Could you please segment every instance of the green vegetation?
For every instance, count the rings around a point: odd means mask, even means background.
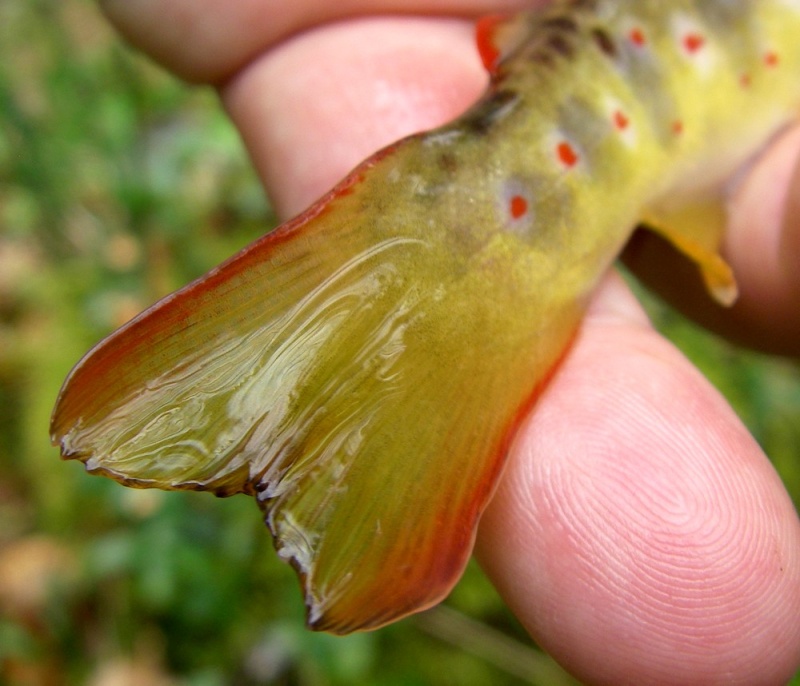
[[[236,136],[209,91],[187,89],[121,46],[88,0],[31,0],[0,5],[0,330],[0,682],[15,684],[105,684],[128,674],[132,683],[213,686],[230,683],[341,684],[573,684],[549,658],[535,649],[477,568],[473,565],[444,608],[400,623],[380,632],[339,639],[302,629],[302,604],[294,573],[275,556],[253,501],[245,497],[219,501],[202,494],[131,491],[106,480],[86,476],[78,464],[60,462],[47,437],[48,418],[61,382],[78,357],[101,337],[150,302],[203,272],[271,226],[271,216]],[[700,333],[674,315],[654,306],[669,332],[731,400],[779,467],[796,501],[800,503],[800,375],[795,365],[742,353]]]

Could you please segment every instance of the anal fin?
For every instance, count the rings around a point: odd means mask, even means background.
[[[706,198],[676,207],[661,207],[648,209],[642,217],[641,224],[646,228],[662,236],[697,265],[701,272],[702,277],[708,291],[716,301],[725,306],[732,306],[738,297],[738,288],[731,268],[718,252],[726,222],[726,212],[721,198],[716,197],[711,199]]]

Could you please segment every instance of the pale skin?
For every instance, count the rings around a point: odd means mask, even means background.
[[[590,683],[708,683],[779,684],[793,676],[800,663],[800,521],[786,491],[763,452],[719,394],[650,323],[621,280],[611,274],[597,294],[572,349],[516,438],[500,487],[480,525],[476,550],[480,563],[532,637],[581,680]],[[477,15],[513,10],[536,3],[511,0],[345,0],[331,4],[309,0],[105,0],[103,10],[126,38],[184,79],[216,86],[281,217],[301,211],[370,152],[404,135],[441,124],[461,112],[477,97],[487,82],[473,46],[472,21]],[[710,326],[762,350],[800,356],[800,269],[792,268],[800,259],[800,128],[778,137],[737,188],[724,251],[740,283],[741,299],[733,310],[717,310],[699,289],[676,288],[675,256],[654,240],[636,239],[627,261]]]

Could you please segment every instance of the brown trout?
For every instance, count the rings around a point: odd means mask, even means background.
[[[487,93],[471,110],[447,126],[406,138],[373,155],[307,211],[271,232],[195,282],[160,301],[96,346],[75,367],[62,388],[52,419],[51,437],[65,456],[129,486],[205,490],[224,496],[246,492],[258,500],[280,557],[290,562],[301,577],[310,628],[341,633],[375,628],[439,602],[457,581],[471,553],[477,523],[495,487],[513,431],[567,348],[593,289],[639,223],[645,223],[696,262],[711,293],[724,305],[736,299],[734,277],[717,252],[723,226],[725,181],[800,111],[800,0],[571,0],[540,11],[478,22],[478,47],[492,78]]]

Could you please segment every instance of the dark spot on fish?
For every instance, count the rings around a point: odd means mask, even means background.
[[[612,38],[604,29],[597,27],[592,30],[592,36],[601,51],[611,58],[615,58],[617,55],[617,48]]]
[[[439,156],[438,163],[439,167],[444,171],[449,172],[455,172],[458,167],[458,162],[456,156],[449,152],[444,152]]]
[[[554,29],[563,32],[577,32],[578,28],[578,24],[571,17],[563,16],[557,16],[545,19],[541,22],[541,26],[546,29]]]
[[[531,51],[530,56],[531,61],[538,64],[549,67],[554,67],[556,63],[556,59],[552,52],[551,52],[541,48]]]
[[[572,0],[567,4],[574,9],[591,11],[597,8],[597,0]]]
[[[571,58],[574,54],[574,46],[561,34],[555,33],[548,36],[547,45],[552,51],[566,58]]]
[[[493,123],[505,113],[511,109],[519,98],[518,92],[510,89],[499,89],[490,93],[471,110],[467,114],[461,121],[462,126],[468,131],[478,134],[484,134],[489,131]]]

